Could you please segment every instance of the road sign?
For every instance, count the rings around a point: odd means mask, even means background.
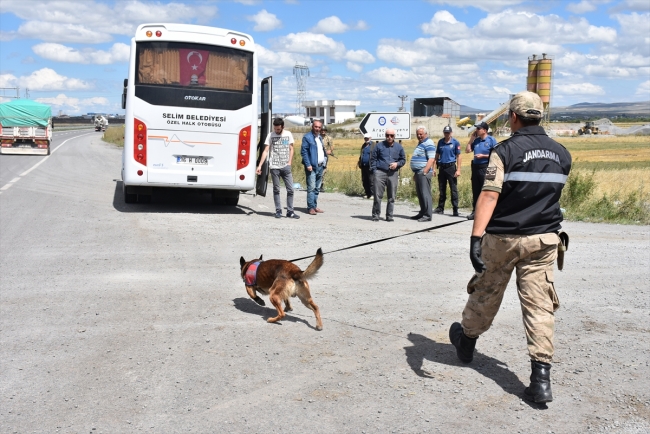
[[[360,124],[359,129],[362,134],[370,133],[373,140],[385,140],[385,131],[388,129],[394,129],[396,133],[396,139],[411,139],[410,126],[410,113],[406,112],[373,112],[366,115]]]

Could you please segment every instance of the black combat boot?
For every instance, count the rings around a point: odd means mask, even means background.
[[[553,398],[551,389],[550,374],[551,364],[535,361],[531,361],[531,366],[532,372],[530,377],[531,385],[523,391],[527,400],[537,403],[543,403],[552,402]]]
[[[456,322],[451,325],[449,332],[449,339],[456,349],[458,358],[464,363],[470,363],[473,359],[473,353],[475,348],[476,342],[478,338],[469,338],[464,333],[461,324]]]

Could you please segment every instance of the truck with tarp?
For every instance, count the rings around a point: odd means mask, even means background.
[[[51,106],[24,99],[17,99],[0,105],[0,139],[1,143],[0,154],[8,154],[49,155],[53,128]]]

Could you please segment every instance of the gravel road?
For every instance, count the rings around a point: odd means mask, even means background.
[[[318,204],[326,213],[314,217],[305,214],[305,192],[299,192],[295,200],[301,220],[273,218],[273,199],[243,195],[237,208],[213,207],[207,194],[156,194],[151,204],[124,204],[119,180],[121,151],[94,134],[71,139],[32,171],[0,186],[0,432],[120,433],[124,432],[341,433],[503,432],[542,433],[609,432],[650,433],[649,327],[650,313],[650,227],[566,222],[565,229],[572,237],[563,272],[556,272],[556,285],[561,304],[556,325],[556,358],[552,372],[554,401],[544,408],[521,401],[530,371],[515,284],[511,283],[492,329],[479,339],[473,364],[466,366],[458,362],[446,335],[450,324],[460,319],[472,270],[468,255],[470,223],[465,222],[442,230],[407,236],[361,248],[325,255],[325,264],[311,284],[313,297],[321,309],[325,330],[316,332],[313,314],[298,302],[280,325],[264,321],[276,311],[250,301],[239,276],[239,257],[294,258],[314,254],[319,246],[326,252],[370,240],[407,233],[426,226],[407,219],[417,211],[411,204],[397,203],[394,223],[370,221],[371,201],[332,193],[322,194]],[[22,156],[0,156],[0,167],[18,174]],[[452,216],[435,216],[431,226],[454,221]]]

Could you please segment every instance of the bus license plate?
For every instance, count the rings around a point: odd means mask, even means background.
[[[203,156],[177,156],[177,164],[185,164],[204,165],[208,165],[208,158]]]

